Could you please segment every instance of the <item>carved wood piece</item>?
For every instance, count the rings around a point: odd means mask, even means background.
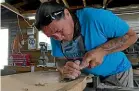
[[[82,76],[77,79],[73,81],[67,82],[60,82],[60,76],[59,72],[54,72],[42,71],[40,72],[34,72],[18,74],[6,76],[1,77],[1,81],[2,83],[1,88],[2,86],[2,91],[83,91],[84,87],[85,89],[86,83],[86,78],[87,78],[86,76]]]

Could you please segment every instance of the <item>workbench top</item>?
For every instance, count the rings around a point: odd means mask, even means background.
[[[61,82],[60,80],[61,76],[60,76],[59,72],[53,71],[54,72],[44,71],[41,71],[37,72],[33,72],[17,74],[5,76],[2,76],[1,78],[2,86],[1,84],[2,91],[83,91],[84,87],[85,89],[86,83],[86,78],[87,78],[86,76],[82,76],[77,79],[73,81],[67,82]]]

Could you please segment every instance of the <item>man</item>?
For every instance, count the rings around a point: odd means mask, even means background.
[[[93,74],[99,76],[102,82],[112,85],[118,86],[133,87],[133,76],[131,64],[124,53],[122,52],[121,51],[127,48],[131,45],[135,43],[137,39],[136,33],[131,29],[129,27],[126,22],[121,19],[109,11],[101,9],[89,8],[85,8],[78,10],[74,13],[70,12],[66,7],[60,4],[53,2],[46,2],[41,4],[36,13],[36,28],[38,28],[38,30],[43,30],[44,34],[51,38],[52,48],[52,55],[59,58],[64,60],[58,62],[58,68],[61,73],[66,77],[73,79],[77,78],[81,73],[81,71],[88,74]]]

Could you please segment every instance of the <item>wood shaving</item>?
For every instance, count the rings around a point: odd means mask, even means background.
[[[48,83],[42,83],[44,84],[41,83],[37,83],[39,84],[35,84],[35,86],[46,86],[44,85]]]

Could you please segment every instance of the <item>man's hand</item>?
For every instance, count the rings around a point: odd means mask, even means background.
[[[114,38],[105,43],[98,47],[94,50],[92,50],[86,53],[83,59],[82,65],[81,63],[82,68],[84,68],[88,66],[90,64],[91,67],[97,66],[97,65],[101,64],[104,56],[111,53],[119,51],[121,51],[127,48],[131,45],[135,43],[137,40],[137,36],[135,32],[131,29],[130,29],[124,36],[116,38]]]
[[[92,50],[86,53],[84,56],[81,66],[83,68],[87,67],[91,68],[101,64],[103,60],[103,58],[106,54],[104,50],[100,48],[99,48]]]
[[[80,66],[80,61],[76,61],[74,62],[68,61],[63,68],[63,70],[62,74],[64,78],[68,78],[73,79],[77,78],[81,73],[80,71],[80,67],[79,64]]]

